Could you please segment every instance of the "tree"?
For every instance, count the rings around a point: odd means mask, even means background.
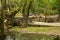
[[[4,11],[6,8],[6,0],[1,0],[1,12],[0,23],[0,40],[5,40],[6,36],[4,29]]]
[[[19,3],[19,6],[15,7],[15,5],[13,5],[12,4],[10,5],[9,4],[7,5],[7,9],[9,9],[9,11],[5,14],[5,17],[7,21],[6,21],[6,26],[8,26],[9,22],[11,23],[11,21],[13,21],[15,15],[22,9],[23,3],[21,2],[21,3]],[[15,8],[14,7],[15,7]],[[14,10],[15,9],[15,10]]]
[[[30,7],[31,9],[32,0],[28,2],[30,3],[28,4],[26,2],[28,0],[26,0],[24,5],[23,10],[23,27],[27,27],[28,25],[28,23],[29,13]],[[28,5],[28,7],[26,9],[26,5]]]
[[[6,14],[6,11],[8,7],[7,8],[6,0],[1,0],[1,12],[0,16],[1,14],[0,19],[0,32],[1,30],[0,36],[0,40],[5,40],[5,39],[7,35],[6,36],[6,30],[8,32],[9,28],[8,30],[8,25],[9,21],[13,20],[14,17],[21,9],[22,4],[15,10],[13,12],[9,12],[12,13],[10,15]],[[4,22],[6,16],[7,23],[6,21],[7,24],[6,25],[7,29],[5,30],[5,27]],[[10,5],[9,4],[9,6],[10,6]],[[8,12],[7,11],[7,13],[8,13]]]
[[[59,15],[57,20],[59,21],[60,19],[60,0],[56,0],[58,7],[58,15]]]

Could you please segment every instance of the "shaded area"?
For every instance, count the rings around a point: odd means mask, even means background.
[[[30,33],[32,34],[26,33],[27,34],[23,33],[17,33],[16,31],[15,35],[15,40],[54,40],[56,39],[57,35],[50,35],[40,34]],[[12,39],[12,38],[8,36],[7,39],[9,40],[14,40],[14,39]],[[59,40],[58,38],[57,40]]]

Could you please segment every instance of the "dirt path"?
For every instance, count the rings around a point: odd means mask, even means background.
[[[38,25],[49,26],[60,26],[60,23],[52,23],[40,22],[32,22],[34,23],[29,23],[29,25]]]

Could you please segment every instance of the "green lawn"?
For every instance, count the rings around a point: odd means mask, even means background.
[[[53,39],[57,36],[54,35],[59,34],[60,36],[60,27],[30,27],[24,28],[14,27],[10,30],[16,31],[16,36],[15,34],[16,38],[16,39],[21,40],[19,39],[24,40],[55,40]]]
[[[60,27],[31,27],[23,28],[15,27],[10,30],[21,32],[30,33],[40,33],[43,34],[41,33],[52,34],[60,34]]]
[[[55,36],[48,35],[40,34],[26,34],[28,33],[24,34],[17,33],[16,35],[16,39],[19,40],[54,40]]]

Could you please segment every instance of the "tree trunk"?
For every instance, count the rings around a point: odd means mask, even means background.
[[[27,10],[25,7],[26,5],[26,1],[23,8],[23,27],[27,27],[28,25],[29,13],[29,11],[31,7],[32,1],[31,0]]]
[[[60,9],[57,11],[59,11],[57,21],[60,21]]]
[[[32,2],[31,0],[27,10],[26,21],[26,28],[28,25],[29,15],[29,11],[31,7],[32,3]]]
[[[22,13],[23,19],[23,21],[22,26],[25,27],[26,27],[25,24],[26,20],[25,19],[25,11],[26,1],[25,1],[22,12],[23,14]]]
[[[60,14],[58,14],[58,19],[56,20],[60,21]]]
[[[0,32],[1,30],[0,35],[0,40],[5,40],[6,37],[4,29],[4,11],[6,7],[6,0],[1,0],[1,13],[0,24]]]
[[[46,14],[45,17],[45,22],[47,22],[46,18]]]

